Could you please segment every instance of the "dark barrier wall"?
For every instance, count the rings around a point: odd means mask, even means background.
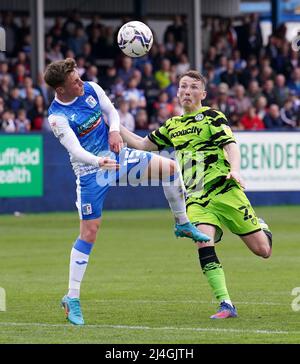
[[[76,197],[76,186],[75,177],[69,161],[69,155],[53,135],[50,133],[43,135],[44,145],[44,193],[43,197],[21,198],[0,198],[0,213],[11,213],[16,211],[25,212],[67,211],[76,211],[75,203]],[[168,206],[161,187],[112,187],[107,195],[104,207],[106,209],[130,209],[153,208],[167,208]],[[300,192],[250,192],[246,194],[254,205],[296,204],[300,204]]]

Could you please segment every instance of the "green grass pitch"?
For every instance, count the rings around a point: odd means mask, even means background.
[[[300,299],[292,295],[292,290],[300,285],[299,263],[300,255],[299,220],[300,206],[266,207],[256,208],[257,214],[265,219],[272,228],[274,236],[273,256],[267,260],[255,256],[247,249],[239,238],[226,231],[222,243],[217,245],[217,252],[225,271],[229,291],[240,316],[236,319],[212,321],[208,317],[217,310],[217,303],[213,298],[208,283],[200,271],[197,253],[193,242],[188,239],[176,239],[173,234],[173,220],[169,210],[109,211],[104,212],[102,227],[90,259],[81,291],[81,300],[86,326],[77,328],[66,322],[63,311],[60,307],[60,300],[67,289],[69,256],[72,243],[78,234],[78,218],[76,213],[67,213],[27,215],[17,217],[4,215],[0,217],[0,286],[6,290],[6,311],[0,312],[0,343],[102,343],[115,344],[119,343],[178,344],[215,343],[300,343],[300,311],[292,310],[292,301],[300,308]]]

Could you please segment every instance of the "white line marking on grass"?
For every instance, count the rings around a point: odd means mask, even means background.
[[[208,332],[220,332],[242,334],[265,334],[269,335],[280,334],[300,334],[300,331],[294,331],[270,330],[252,330],[216,328],[187,327],[158,327],[140,326],[118,325],[114,325],[104,324],[102,325],[98,324],[92,325],[76,326],[69,324],[56,324],[36,323],[32,323],[0,322],[0,326],[12,326],[33,327],[62,328],[103,328],[119,329],[130,330],[148,330],[171,331],[185,331]]]
[[[163,303],[164,304],[181,304],[179,303],[186,304],[209,304],[218,305],[218,301],[212,301],[190,300],[138,300],[126,300],[112,299],[104,300],[106,299],[102,300],[95,300],[92,302],[107,303],[118,302],[124,304],[128,303],[145,304],[155,304],[155,303],[159,304]],[[252,301],[248,302],[242,301],[234,301],[234,304],[249,305],[262,305],[285,306],[289,306],[290,302],[286,303],[266,302],[256,302]]]

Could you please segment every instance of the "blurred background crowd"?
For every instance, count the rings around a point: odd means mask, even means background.
[[[233,130],[292,130],[300,127],[300,72],[299,53],[292,50],[291,43],[287,41],[285,25],[281,25],[264,43],[258,16],[253,14],[236,19],[213,17],[202,17],[202,29],[203,73],[207,80],[207,97],[203,105],[221,110],[227,117]],[[73,11],[66,17],[56,17],[52,19],[52,25],[47,30],[45,40],[46,64],[69,57],[75,58],[82,80],[98,82],[106,92],[118,110],[122,124],[132,131],[137,130],[152,130],[163,124],[166,119],[182,113],[176,94],[179,77],[190,68],[187,45],[188,26],[184,17],[176,15],[172,24],[166,27],[162,42],[158,42],[153,28],[154,43],[150,53],[141,58],[130,58],[123,55],[117,46],[116,37],[119,27],[106,26],[98,14],[84,20],[77,11]],[[7,51],[1,53],[0,64],[0,130],[9,133],[49,130],[47,119],[47,109],[54,96],[43,80],[43,74],[34,85],[31,75],[29,56],[31,48],[29,16],[14,17],[11,12],[1,14],[1,23],[6,32]],[[132,19],[122,19],[123,23]]]

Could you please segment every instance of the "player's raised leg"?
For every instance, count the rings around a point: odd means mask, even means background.
[[[178,237],[187,237],[192,239],[195,241],[202,241],[206,242],[210,240],[210,237],[200,231],[192,224],[190,222],[187,216],[186,211],[184,191],[184,187],[177,169],[176,163],[172,160],[164,157],[153,154],[153,155],[149,164],[147,172],[144,176],[144,178],[152,179],[158,179],[162,181],[164,192],[175,219],[175,235]]]
[[[255,254],[264,258],[268,258],[271,256],[272,250],[272,235],[270,231],[268,231],[268,235],[265,231],[262,230],[257,232],[244,236],[241,237],[244,242],[251,251]]]

